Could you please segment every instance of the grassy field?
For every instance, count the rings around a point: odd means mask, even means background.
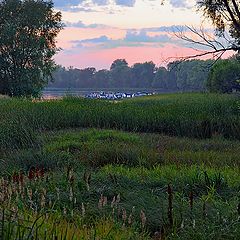
[[[116,102],[99,101],[71,98],[49,102],[32,102],[27,100],[5,99],[0,101],[0,178],[0,238],[7,239],[144,239],[240,239],[240,233],[240,120],[240,114],[236,97],[228,95],[186,94],[169,94]]]

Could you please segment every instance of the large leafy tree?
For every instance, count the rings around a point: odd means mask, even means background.
[[[56,36],[63,27],[61,20],[61,13],[53,11],[53,1],[35,0],[2,0],[0,3],[0,93],[12,96],[38,96],[43,87],[46,85],[52,72],[55,68],[55,64],[52,58],[58,50],[56,46]]]
[[[131,70],[126,60],[124,59],[117,59],[111,64],[110,71],[110,83],[111,87],[121,88],[125,88],[130,86],[132,77],[131,74]]]
[[[138,63],[134,64],[131,70],[133,74],[133,78],[135,79],[134,87],[143,88],[147,88],[151,87],[155,75],[156,69],[156,68],[155,64],[151,61],[150,62]]]
[[[207,85],[208,89],[212,92],[226,93],[230,93],[235,90],[240,92],[240,86],[239,82],[240,76],[240,65],[238,61],[236,60],[229,59],[227,60],[222,60],[215,64],[211,70],[207,81]]]

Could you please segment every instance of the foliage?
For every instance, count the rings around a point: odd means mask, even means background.
[[[153,62],[137,63],[130,67],[129,66],[125,59],[116,59],[109,70],[104,69],[97,71],[93,68],[75,69],[71,68],[67,69],[60,67],[54,74],[54,82],[49,84],[48,87],[71,88],[95,88],[99,89],[104,88],[122,88],[157,89],[161,89],[164,91],[174,91],[178,90],[185,91],[204,91],[206,87],[205,84],[206,79],[211,67],[211,60],[204,61],[200,60],[185,61],[181,62],[177,61],[168,64],[167,68],[163,67],[157,68]],[[88,70],[92,69],[92,71]]]
[[[155,76],[156,68],[155,64],[152,62],[146,62],[144,63],[137,63],[133,65],[131,70],[133,75],[133,79],[135,79],[134,87],[143,88],[151,88],[154,77]]]
[[[152,239],[238,239],[240,229],[239,222],[239,191],[240,187],[239,158],[240,145],[238,140],[233,139],[239,137],[239,116],[237,98],[233,95],[203,94],[171,94],[153,96],[116,102],[106,101],[94,101],[78,98],[66,98],[62,100],[39,102],[16,99],[1,99],[0,104],[1,113],[0,118],[1,139],[7,139],[13,142],[13,147],[5,141],[1,142],[0,173],[0,239],[50,239],[54,238],[75,239],[80,235],[84,239]],[[103,129],[75,129],[79,127],[93,127],[131,130],[135,133]],[[162,135],[156,132],[163,132],[179,137]],[[136,133],[136,131],[147,132],[151,131],[156,133]],[[32,141],[31,133],[35,133]]]
[[[239,141],[227,141],[221,138],[202,140],[170,137],[156,134],[135,134],[117,131],[91,129],[75,130],[44,132],[40,135],[42,146],[36,151],[45,152],[40,161],[38,155],[31,153],[37,149],[25,150],[14,151],[2,159],[10,166],[15,162],[15,168],[1,168],[0,191],[0,219],[1,229],[5,239],[18,239],[19,234],[29,236],[33,239],[47,239],[56,235],[60,238],[71,239],[80,234],[85,240],[91,237],[109,239],[151,239],[149,235],[157,239],[161,236],[168,239],[237,239],[239,232],[239,214],[237,210],[239,202],[238,196],[240,178],[239,169],[239,156],[236,160],[237,165],[228,162],[234,152],[238,155],[239,149]],[[103,165],[96,167],[88,166],[78,160],[82,153],[76,151],[72,148],[64,152],[75,157],[75,161],[66,162],[64,158],[50,158],[50,151],[60,154],[59,146],[66,141],[84,144],[90,141],[94,143],[103,142],[103,148],[109,149],[114,142],[118,143],[125,142],[127,147],[131,148],[132,144],[145,145],[164,156],[162,161],[146,168],[140,164],[130,168],[128,164],[116,165],[113,158]],[[181,158],[175,153],[189,150],[189,160],[185,156]],[[169,194],[172,194],[172,213],[169,217]],[[210,157],[213,150],[219,158],[223,153],[227,154],[224,158],[220,159]],[[205,151],[205,155],[195,159],[195,154],[199,151]],[[91,162],[91,154],[83,155],[86,162]],[[171,159],[165,158],[170,152],[174,153]],[[170,218],[174,220],[170,226]]]
[[[54,61],[52,59],[53,55],[57,52],[56,41],[56,36],[62,28],[61,17],[61,13],[53,10],[53,1],[29,0],[10,0],[12,1],[5,0],[0,2],[0,78],[0,93],[12,96],[38,96],[43,87],[48,83],[48,79],[55,67]]]
[[[224,31],[229,31],[231,36],[234,40],[231,44],[231,47],[237,51],[239,51],[240,45],[240,6],[239,1],[233,0],[219,0],[215,1],[203,0],[198,0],[197,3],[200,10],[202,10],[207,17],[210,18],[213,24],[216,28],[216,32],[218,36],[224,36]]]
[[[6,151],[6,149],[16,149],[33,146],[37,141],[36,135],[33,129],[33,128],[26,123],[24,118],[19,119],[18,117],[14,118],[15,119],[10,119],[10,115],[9,117],[0,122],[1,127],[0,130],[0,154],[2,151]]]
[[[239,91],[240,89],[240,81],[239,83],[240,77],[240,65],[239,61],[235,60],[221,60],[212,68],[208,78],[207,83],[208,89],[212,92],[226,93],[230,93],[234,91]]]
[[[110,84],[113,86],[123,88],[124,86],[128,86],[131,80],[131,72],[129,66],[128,68],[128,64],[125,59],[116,59],[112,64],[110,70]]]
[[[2,113],[0,120],[4,121],[5,117],[10,114],[12,118],[23,115],[29,126],[36,130],[49,130],[79,127],[88,127],[118,129],[130,131],[163,133],[174,136],[183,136],[199,138],[210,138],[215,134],[222,135],[227,138],[239,138],[240,121],[239,120],[238,101],[237,96],[212,94],[200,94],[187,93],[183,94],[172,94],[154,95],[148,97],[116,102],[96,100],[92,100],[80,98],[65,98],[62,100],[38,102],[25,101],[15,100],[1,100],[0,107]]]

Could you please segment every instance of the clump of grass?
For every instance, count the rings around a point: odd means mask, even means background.
[[[69,154],[62,152],[54,152],[50,153],[50,152],[46,153],[41,151],[42,150],[30,149],[25,149],[27,150],[23,150],[13,151],[5,155],[0,161],[0,166],[2,174],[11,174],[12,172],[21,170],[23,171],[27,171],[33,167],[42,168],[42,167],[47,170],[51,170],[52,171],[61,169],[67,166],[75,165],[74,164],[74,160]]]
[[[71,154],[74,158],[79,160],[79,161],[93,167],[100,167],[109,164],[122,164],[130,166],[152,166],[159,161],[159,154],[150,146],[142,141],[142,139],[137,135],[121,132],[109,130],[86,130],[64,134],[59,136],[54,136],[51,142],[45,146],[45,152],[63,152]]]
[[[32,127],[28,125],[24,118],[14,119],[9,118],[8,120],[1,121],[0,124],[0,151],[6,151],[15,149],[28,148],[33,147],[36,145],[37,141],[36,133]]]

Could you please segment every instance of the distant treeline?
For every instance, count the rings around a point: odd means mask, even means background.
[[[64,88],[93,88],[97,89],[110,88],[132,88],[159,89],[187,91],[204,91],[206,88],[206,81],[210,71],[212,63],[211,60],[204,61],[200,60],[177,61],[169,63],[166,67],[157,67],[153,62],[137,63],[132,66],[129,66],[125,59],[117,59],[112,64],[109,70],[104,69],[97,71],[95,68],[91,67],[83,69],[58,67],[60,68],[53,75],[54,82],[50,83],[47,87]]]

